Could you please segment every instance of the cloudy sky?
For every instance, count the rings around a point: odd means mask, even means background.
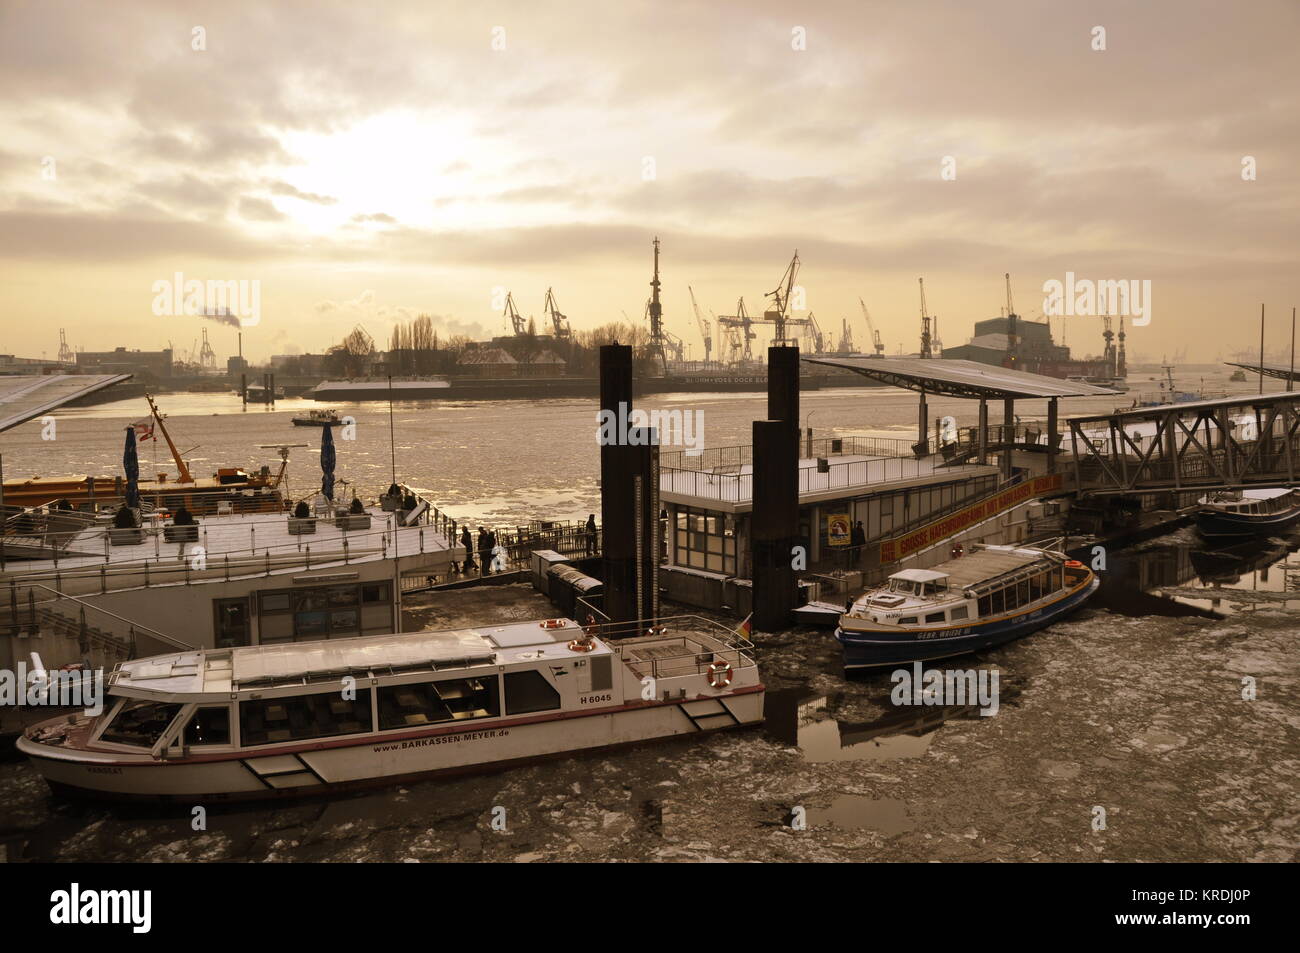
[[[173,277],[261,282],[261,323],[245,332],[246,355],[322,350],[359,321],[382,343],[396,320],[427,311],[447,333],[501,333],[493,291],[510,288],[524,313],[540,314],[548,285],[578,329],[643,313],[653,235],[661,236],[666,322],[702,356],[686,286],[708,310],[731,314],[740,295],[755,312],[798,248],[808,306],[828,329],[848,318],[859,343],[866,335],[857,297],[865,298],[891,352],[917,348],[919,275],[946,344],[965,343],[974,320],[998,314],[1010,271],[1020,314],[1037,314],[1048,278],[1151,279],[1152,323],[1130,333],[1130,352],[1211,360],[1252,345],[1261,301],[1270,309],[1270,347],[1283,348],[1300,291],[1300,2],[1027,0],[877,2],[357,3],[0,0],[0,351],[54,356],[61,326],[78,348],[192,346],[202,320],[153,314],[154,282]],[[1099,318],[1066,318],[1066,341],[1079,353],[1097,349]],[[234,348],[234,331],[208,325],[222,359]]]

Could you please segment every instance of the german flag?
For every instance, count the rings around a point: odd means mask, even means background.
[[[737,630],[738,634],[747,639],[752,635],[753,627],[751,623],[752,613],[740,624]]]

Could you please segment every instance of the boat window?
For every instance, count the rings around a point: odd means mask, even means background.
[[[496,675],[470,678],[440,680],[436,682],[385,686],[378,689],[379,723],[381,730],[411,727],[447,721],[494,716],[499,715],[498,682]]]
[[[911,595],[915,593],[914,585],[911,580],[899,579],[890,579],[890,591]]]
[[[507,714],[512,715],[556,709],[560,708],[560,697],[558,692],[538,670],[532,670],[506,673],[504,677],[506,708]]]
[[[945,621],[945,613],[941,611],[928,614],[925,617],[925,623],[940,623]]]
[[[910,616],[897,619],[898,624],[903,625],[909,625],[916,624],[918,617],[914,616]]]
[[[230,718],[229,705],[224,705],[201,707],[196,710],[184,730],[184,744],[188,746],[211,745],[230,745]]]
[[[965,605],[953,608],[950,613],[950,619],[953,621],[964,620],[968,618],[968,609]]]
[[[989,617],[992,613],[992,602],[991,595],[984,595],[978,599],[978,612],[981,617]]]
[[[100,741],[147,747],[152,747],[159,739],[183,706],[178,703],[133,700],[127,702],[102,733]]]
[[[240,702],[241,743],[246,746],[367,732],[372,730],[369,688],[355,690],[355,699],[348,699],[338,691],[301,696],[251,700]]]

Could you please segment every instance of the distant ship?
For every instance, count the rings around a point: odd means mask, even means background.
[[[1103,334],[1105,349],[1102,357],[1081,359],[1072,358],[1069,347],[1054,343],[1048,323],[1023,320],[1015,313],[976,322],[972,339],[968,344],[942,349],[942,358],[969,360],[1052,377],[1067,379],[1125,390],[1124,381],[1127,376],[1124,347],[1125,332],[1120,324],[1118,348],[1112,343],[1114,336],[1108,320]]]

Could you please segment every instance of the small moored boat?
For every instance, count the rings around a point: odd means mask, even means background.
[[[308,411],[308,417],[295,416],[292,421],[295,426],[317,426],[321,427],[341,425],[342,421],[337,411],[313,409]]]
[[[861,669],[946,658],[1003,644],[1048,626],[1083,604],[1100,584],[1095,574],[1081,563],[1049,550],[992,545],[975,547],[971,552],[930,569],[908,569],[892,574],[885,585],[864,592],[841,618],[835,635],[843,648],[845,669]]]
[[[1250,489],[1239,492],[1222,492],[1208,495],[1199,499],[1195,517],[1196,525],[1201,534],[1210,538],[1227,538],[1274,533],[1287,530],[1300,519],[1300,490],[1279,488],[1275,489]]]
[[[87,796],[147,800],[251,799],[308,794],[507,766],[544,758],[762,722],[764,691],[748,640],[708,620],[684,616],[645,625],[585,627],[565,618],[480,628],[184,652],[120,663],[109,677],[104,714],[54,719],[30,726],[17,743],[54,790]]]

